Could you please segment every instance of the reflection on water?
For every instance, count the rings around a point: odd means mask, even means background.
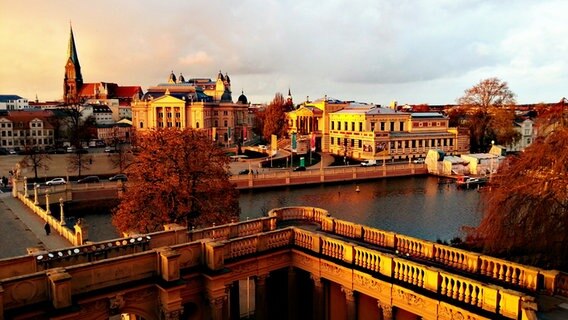
[[[242,191],[240,199],[241,219],[260,217],[274,207],[302,205],[320,207],[329,211],[334,217],[433,241],[437,239],[447,240],[462,235],[461,226],[478,226],[482,216],[478,207],[479,193],[474,190],[457,190],[454,184],[438,184],[438,179],[433,177],[405,177],[403,178],[392,178],[360,183],[332,184],[271,190]],[[360,192],[355,191],[358,185]]]

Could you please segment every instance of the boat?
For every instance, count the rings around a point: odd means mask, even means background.
[[[467,189],[475,187],[479,187],[485,185],[488,181],[489,180],[485,177],[479,177],[461,176],[456,180],[456,184],[458,188],[467,188]]]

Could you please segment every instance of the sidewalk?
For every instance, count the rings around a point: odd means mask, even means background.
[[[34,214],[17,199],[12,197],[11,193],[0,193],[0,258],[13,257],[27,254],[27,248],[40,246],[47,250],[55,250],[61,248],[70,247],[73,245],[64,238],[52,230],[51,234],[47,236],[44,229],[44,221],[38,216]]]

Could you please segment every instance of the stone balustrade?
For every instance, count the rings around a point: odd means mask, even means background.
[[[325,210],[326,214],[320,223],[323,231],[392,250],[399,254],[430,260],[451,268],[457,269],[491,278],[495,280],[535,292],[543,290],[549,293],[563,294],[568,297],[568,276],[562,273],[532,267],[489,256],[484,255],[412,237],[340,220],[329,216]],[[308,221],[319,222],[301,213],[313,210],[309,207],[286,207],[272,210],[280,221],[304,219]],[[339,249],[328,244],[327,250],[339,251]]]

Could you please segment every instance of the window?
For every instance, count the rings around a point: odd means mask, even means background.
[[[228,121],[226,120],[224,120],[224,127],[228,127]]]
[[[200,125],[199,126],[199,122],[196,122],[196,128],[199,129]]]
[[[223,115],[226,116],[228,115],[228,111],[223,111]]]
[[[394,131],[395,129],[395,123],[396,122],[392,121],[390,123],[390,131]]]
[[[351,131],[355,131],[355,122],[351,122]]]
[[[346,120],[344,123],[344,130],[348,130],[348,123]]]
[[[144,123],[142,122],[140,122],[139,125],[140,128],[144,128]]]
[[[331,121],[331,130],[335,130],[334,127],[334,121]]]
[[[362,148],[362,140],[358,140],[358,148]]]
[[[214,123],[214,127],[218,127],[218,120],[215,120]]]
[[[341,145],[341,138],[338,137],[337,140],[337,145]]]
[[[399,124],[400,131],[404,131],[404,122],[401,121]]]
[[[371,131],[375,131],[375,125],[376,123],[375,122],[371,122]]]
[[[331,137],[330,142],[331,145],[335,144],[334,143],[334,137]]]
[[[342,122],[338,121],[338,126],[337,130],[341,130],[341,123]]]
[[[353,147],[354,147],[355,143],[355,140],[354,139],[350,139],[350,146]]]
[[[363,123],[361,122],[359,122],[359,131],[363,131]]]

